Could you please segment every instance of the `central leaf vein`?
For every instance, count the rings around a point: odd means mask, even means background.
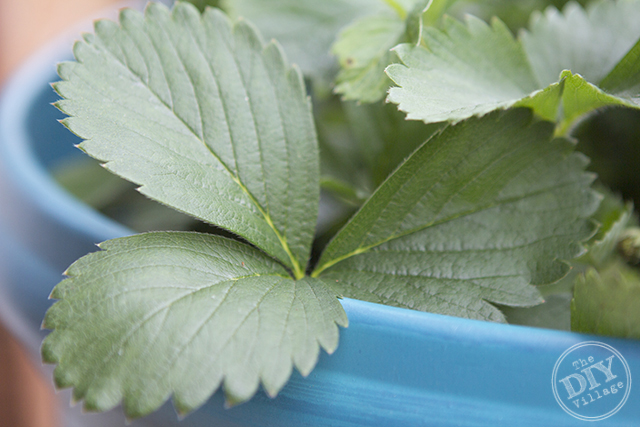
[[[294,269],[294,276],[298,279],[303,277],[304,273],[301,268],[300,264],[290,249],[286,240],[274,224],[269,214],[261,205],[257,199],[241,181],[236,173],[232,172],[228,165],[218,156],[200,134],[189,125],[186,122],[180,115],[176,113],[172,105],[168,105],[159,95],[143,82],[142,77],[135,73],[123,63],[120,59],[107,49],[102,49],[114,60],[122,65],[135,80],[144,85],[151,94],[153,94],[157,101],[172,111],[174,116],[185,126],[185,128],[203,144],[211,155],[222,165],[232,179],[249,198],[264,218],[269,226],[274,232],[291,261]],[[164,27],[160,26],[170,42],[170,44],[180,62],[183,72],[188,76],[191,88],[194,94],[194,101],[198,108],[198,112],[202,124],[202,115],[201,104],[198,100],[197,93],[194,83],[191,76],[185,66],[183,59],[180,55],[173,41],[169,36]],[[219,97],[225,117],[225,121],[230,137],[233,138],[231,129],[229,123],[229,113],[218,83],[217,79],[209,61],[206,61],[210,68]],[[238,169],[237,162],[237,154],[235,150],[235,144],[231,144],[236,165],[236,170]],[[169,91],[173,100],[173,90],[167,79]],[[254,131],[255,129],[255,116],[252,110],[252,115],[254,122]],[[152,41],[152,45],[157,54],[157,47]],[[231,55],[236,65],[238,65],[235,56]],[[160,67],[163,71],[165,78],[164,67]],[[278,110],[282,119],[280,110]]]
[[[342,261],[359,254],[367,252],[373,248],[395,239],[412,234],[427,228],[439,225],[464,217],[516,202],[548,192],[552,190],[574,185],[577,183],[570,181],[569,182],[560,184],[530,192],[526,194],[508,198],[477,208],[461,212],[438,221],[433,221],[418,227],[408,229],[401,233],[387,237],[367,246],[362,246],[346,254],[336,258],[322,265],[313,272],[312,277],[319,277],[323,271]],[[551,209],[552,212],[560,209]],[[563,206],[566,208],[571,206]]]

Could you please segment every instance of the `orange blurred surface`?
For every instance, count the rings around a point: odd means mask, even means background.
[[[56,401],[49,381],[45,379],[27,356],[16,340],[0,325],[0,427],[57,427]]]

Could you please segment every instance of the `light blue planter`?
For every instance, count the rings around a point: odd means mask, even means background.
[[[349,328],[341,331],[340,347],[332,357],[323,353],[317,367],[307,379],[296,374],[276,399],[270,399],[261,391],[248,403],[226,411],[219,392],[201,409],[179,422],[170,405],[133,425],[174,426],[487,426],[584,426],[586,422],[568,415],[556,402],[552,389],[552,373],[556,362],[563,352],[575,344],[590,340],[605,342],[620,352],[628,363],[631,376],[640,379],[640,343],[636,342],[530,328],[494,324],[423,313],[345,299],[343,303],[350,320]],[[19,70],[5,86],[0,99],[0,318],[25,344],[38,360],[40,343],[46,332],[40,330],[40,323],[49,304],[48,295],[67,266],[80,256],[95,249],[96,242],[128,234],[128,230],[73,199],[51,179],[48,171],[64,158],[84,155],[72,145],[78,141],[56,121],[62,115],[49,104],[57,98],[48,83],[55,80],[54,63],[68,55],[70,45],[66,39],[60,47],[40,53]],[[596,425],[640,426],[640,383],[634,383],[627,401],[618,412]],[[124,425],[120,409],[108,415],[83,415],[77,409],[68,412],[68,425]]]

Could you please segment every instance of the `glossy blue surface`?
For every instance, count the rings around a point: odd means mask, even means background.
[[[473,321],[400,309],[346,299],[343,303],[350,320],[350,328],[342,330],[340,345],[334,356],[323,353],[315,370],[305,379],[296,373],[277,398],[271,399],[261,392],[248,403],[226,410],[219,392],[203,407],[180,422],[170,406],[132,425],[181,426],[563,426],[582,426],[586,423],[565,413],[555,401],[551,385],[552,370],[558,357],[573,344],[589,340],[603,341],[617,349],[628,362],[631,375],[640,377],[640,342]],[[127,229],[105,218],[72,198],[52,181],[47,171],[61,160],[80,153],[72,146],[79,141],[55,121],[61,116],[50,104],[56,98],[48,83],[55,80],[54,64],[70,50],[67,43],[63,48],[43,53],[26,64],[4,88],[0,102],[0,317],[27,345],[36,357],[44,332],[40,330],[40,323],[49,304],[48,295],[67,266],[78,257],[95,248],[96,242],[130,233]],[[640,387],[633,385],[629,399],[619,412],[596,425],[602,426],[636,426],[640,424]],[[90,415],[80,419],[91,426],[101,417]]]

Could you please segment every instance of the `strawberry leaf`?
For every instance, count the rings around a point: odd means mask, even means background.
[[[483,115],[493,110],[518,106],[530,106],[541,118],[558,121],[557,135],[567,134],[579,118],[598,108],[618,105],[640,109],[640,85],[637,77],[640,73],[640,47],[636,44],[640,38],[640,0],[599,1],[586,10],[575,4],[568,5],[562,14],[552,7],[533,21],[531,31],[522,33],[521,39],[514,39],[507,27],[496,18],[490,26],[476,18],[468,17],[464,23],[448,18],[442,31],[429,27],[423,28],[421,44],[417,46],[405,44],[395,48],[403,64],[393,64],[386,70],[389,76],[399,87],[390,89],[388,100],[407,113],[408,118],[426,122],[457,121],[476,115]]]
[[[319,163],[315,130],[304,85],[299,70],[288,66],[277,43],[264,45],[253,27],[242,21],[232,25],[221,12],[211,8],[201,16],[191,4],[177,3],[172,12],[158,4],[150,4],[145,15],[126,9],[122,12],[119,25],[110,21],[97,21],[94,35],[88,35],[73,48],[77,61],[60,64],[59,73],[63,80],[54,86],[64,99],[56,105],[71,116],[63,121],[71,130],[86,140],[79,147],[104,163],[107,169],[141,186],[140,191],[148,197],[239,235],[281,261],[301,278],[309,255],[317,215],[319,195]]]
[[[263,253],[247,245],[217,236],[180,232],[156,232],[107,241],[101,245],[102,251],[85,256],[72,265],[66,273],[69,277],[54,289],[52,297],[60,300],[48,311],[43,326],[54,331],[45,339],[42,349],[43,359],[49,363],[57,363],[54,376],[58,387],[73,387],[74,400],[84,399],[86,409],[104,411],[122,402],[127,417],[136,418],[152,412],[172,395],[177,411],[186,413],[202,405],[222,383],[230,404],[250,399],[261,384],[270,396],[275,396],[287,381],[294,365],[304,376],[312,370],[317,360],[320,346],[331,354],[338,345],[338,325],[347,326],[346,316],[334,293],[317,279],[305,278],[295,282],[280,264]]]
[[[553,283],[567,273],[569,266],[560,260],[569,260],[585,252],[580,243],[590,237],[594,229],[588,219],[599,203],[599,197],[589,188],[593,177],[583,171],[587,163],[584,157],[573,152],[573,143],[563,139],[553,139],[553,124],[533,120],[530,110],[518,109],[491,113],[480,119],[474,118],[449,127],[423,144],[390,176],[328,245],[313,275],[331,283],[345,296],[420,310],[487,320],[504,321],[503,314],[489,302],[512,306],[531,306],[543,301],[535,285]]]
[[[365,16],[374,14],[387,8],[383,1],[353,0],[222,0],[224,7],[233,16],[243,17],[253,22],[266,38],[274,38],[281,43],[292,62],[298,64],[306,75],[328,83],[334,74],[335,60],[329,52],[338,32],[355,20]]]

